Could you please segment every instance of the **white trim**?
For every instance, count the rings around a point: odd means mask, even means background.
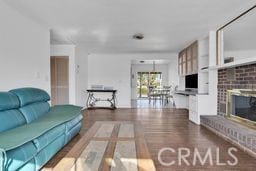
[[[238,60],[235,61],[230,63],[224,64],[216,68],[221,69],[235,67],[244,65],[248,65],[251,64],[256,63],[256,57],[249,57],[251,58],[246,58]]]
[[[51,45],[51,49],[50,54],[52,56],[68,56],[69,58],[69,103],[71,104],[75,104],[76,102],[76,79],[75,56],[75,45]]]

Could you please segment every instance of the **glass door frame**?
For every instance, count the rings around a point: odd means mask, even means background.
[[[137,72],[137,77],[138,75],[137,82],[139,78],[139,85],[136,86],[137,92],[137,98],[148,98],[148,95],[145,97],[142,96],[142,83],[141,85],[142,79],[142,74],[147,74],[147,90],[148,92],[148,87],[152,85],[150,85],[151,79],[151,74],[160,74],[161,81],[160,82],[160,87],[162,83],[162,72],[147,72],[143,71],[145,72]],[[138,89],[139,87],[139,91],[138,93]]]

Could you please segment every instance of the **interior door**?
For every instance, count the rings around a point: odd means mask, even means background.
[[[68,104],[69,102],[69,60],[68,56],[52,56],[51,59],[50,63],[51,67],[51,101],[52,105],[64,104]]]

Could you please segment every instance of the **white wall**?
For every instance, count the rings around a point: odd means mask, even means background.
[[[160,54],[152,53],[147,54],[92,54],[88,56],[88,84],[89,88],[92,84],[101,84],[110,86],[114,86],[114,88],[118,90],[117,99],[118,102],[117,107],[130,107],[131,105],[131,62],[133,60],[150,60],[154,59],[155,60],[159,59],[165,60],[169,60],[173,58],[177,58],[177,54],[170,53],[170,54],[166,53]]]
[[[25,87],[37,87],[45,90],[50,92],[50,59],[49,61],[50,53],[50,34],[48,29],[44,28],[33,21],[22,15],[18,11],[14,10],[1,1],[0,2],[0,19],[1,23],[0,30],[0,78],[1,82],[0,87],[0,91],[4,91],[9,90],[14,88]]]
[[[209,67],[209,61],[210,63],[209,56],[210,47],[209,40],[209,36],[202,38],[198,40],[198,93],[203,94],[207,94],[209,91],[209,72],[200,72],[202,68],[207,67]],[[204,98],[203,96],[202,98]]]
[[[134,99],[137,99],[137,86],[138,72],[152,72],[153,66],[152,64],[133,64],[131,65],[132,73],[134,76],[135,77],[131,80],[132,82],[131,86],[132,90],[131,89],[132,97],[130,98]],[[156,64],[155,67],[155,72],[161,72],[162,74],[162,86],[167,85],[169,84],[168,79],[168,64]]]
[[[173,57],[168,65],[168,85],[174,86],[172,87],[174,88],[178,85],[179,87],[179,81],[178,66],[178,55],[175,57]]]
[[[256,49],[252,50],[247,50],[231,51],[224,51],[224,57],[234,57],[234,59],[235,61],[247,58],[256,58]]]
[[[69,98],[70,96],[69,103],[72,104],[78,105],[80,106],[84,106],[86,101],[86,95],[85,90],[87,89],[88,79],[88,53],[85,46],[80,45],[76,45],[78,46],[72,45],[51,45],[51,56],[68,56],[69,58]]]
[[[75,62],[78,67],[76,71],[76,105],[83,106],[85,106],[86,100],[86,90],[88,86],[88,53],[87,48],[81,45],[77,45],[75,49],[75,54],[76,58]]]
[[[75,45],[51,45],[50,51],[50,55],[53,56],[68,56],[69,58],[69,103],[71,104],[75,104],[76,102],[76,73],[75,56]]]

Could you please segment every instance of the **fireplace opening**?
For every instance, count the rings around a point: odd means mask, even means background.
[[[250,126],[256,126],[256,91],[249,89],[234,89],[232,90],[228,90],[227,95],[227,117],[234,119],[237,121],[242,121],[242,122],[247,124]]]

